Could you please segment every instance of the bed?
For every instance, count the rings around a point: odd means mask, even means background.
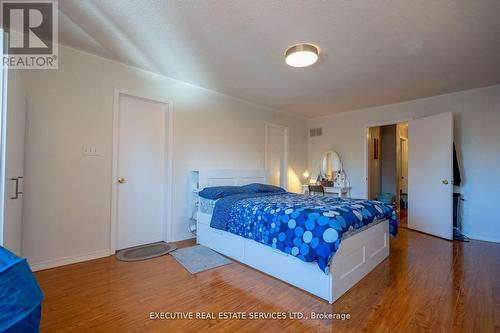
[[[197,242],[218,252],[286,282],[332,303],[366,275],[389,255],[389,234],[397,235],[397,220],[391,207],[373,201],[301,195],[281,192],[273,193],[239,194],[216,200],[199,199],[197,218]],[[199,172],[198,187],[203,188],[225,185],[245,185],[255,183],[267,183],[266,170],[205,170]]]

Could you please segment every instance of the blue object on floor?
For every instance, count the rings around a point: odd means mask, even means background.
[[[27,263],[26,259],[18,257],[6,249],[0,246],[0,332],[13,333],[24,333],[39,332],[39,327],[41,316],[41,304],[43,297],[42,292],[30,268]]]
[[[382,193],[384,194],[380,194],[377,199],[381,202],[389,205],[393,203],[394,194],[392,193]]]

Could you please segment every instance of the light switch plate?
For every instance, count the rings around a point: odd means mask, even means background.
[[[97,146],[93,145],[83,145],[81,151],[81,155],[84,156],[98,156],[100,155],[100,151]]]

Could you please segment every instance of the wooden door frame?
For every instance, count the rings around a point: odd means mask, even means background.
[[[264,169],[268,170],[267,169],[268,155],[268,149],[267,145],[268,141],[268,129],[271,127],[282,129],[284,130],[284,166],[285,170],[281,170],[285,175],[285,183],[282,187],[286,190],[288,190],[289,181],[288,178],[289,174],[288,170],[289,166],[288,160],[289,156],[289,128],[286,126],[265,122],[265,152]]]
[[[121,95],[137,98],[165,105],[165,110],[167,118],[166,127],[166,144],[165,159],[166,163],[165,168],[165,205],[163,208],[163,232],[162,239],[167,242],[171,241],[172,237],[172,225],[173,217],[172,213],[173,187],[173,102],[161,97],[146,95],[142,93],[134,92],[116,88],[114,90],[112,133],[112,154],[111,199],[110,236],[110,255],[116,252],[117,221],[118,187],[117,183],[118,171],[119,139],[119,116],[120,110],[119,103]]]

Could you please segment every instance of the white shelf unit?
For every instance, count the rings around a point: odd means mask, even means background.
[[[199,198],[198,194],[200,190],[199,181],[199,171],[193,170],[190,175],[190,183],[189,200],[188,209],[189,223],[188,230],[194,234],[196,234],[197,229],[196,224],[199,206]]]

